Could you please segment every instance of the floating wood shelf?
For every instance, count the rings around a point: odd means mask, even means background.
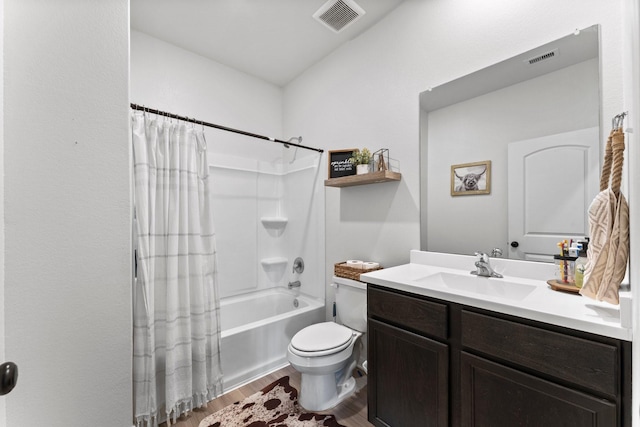
[[[354,175],[336,178],[332,178],[325,180],[324,185],[332,187],[345,187],[370,184],[394,181],[401,181],[401,174],[387,170],[385,171],[374,172],[360,175]]]

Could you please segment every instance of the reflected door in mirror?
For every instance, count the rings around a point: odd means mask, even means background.
[[[516,247],[510,246],[508,250],[509,258],[553,262],[553,254],[557,253],[557,242],[564,239],[582,240],[588,233],[588,207],[599,190],[599,128],[595,127],[510,143],[508,149],[508,240],[519,243]]]

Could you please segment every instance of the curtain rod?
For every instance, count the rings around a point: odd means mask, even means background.
[[[176,119],[187,122],[236,133],[255,138],[266,140],[283,144],[288,148],[291,146],[319,152],[320,153],[324,153],[323,149],[316,148],[305,146],[300,144],[282,140],[253,133],[207,122],[179,115],[150,108],[133,103],[129,105],[133,110],[138,110],[165,117]],[[299,143],[303,137],[293,137],[290,139],[297,139]]]

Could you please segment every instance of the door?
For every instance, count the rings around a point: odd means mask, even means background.
[[[508,258],[552,262],[554,254],[558,253],[557,243],[561,240],[568,239],[580,240],[588,235],[588,207],[599,190],[599,127],[594,127],[544,137],[508,143],[508,238],[511,245],[508,250]]]

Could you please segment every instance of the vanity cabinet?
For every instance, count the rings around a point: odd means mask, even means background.
[[[449,345],[445,342],[448,335],[447,318],[448,305],[385,291],[369,285],[368,296],[368,376],[368,403],[369,421],[377,426],[428,427],[449,425]]]
[[[408,427],[415,426],[546,426],[631,426],[631,343],[614,339],[426,297],[369,284],[368,289],[368,420],[376,426]]]

